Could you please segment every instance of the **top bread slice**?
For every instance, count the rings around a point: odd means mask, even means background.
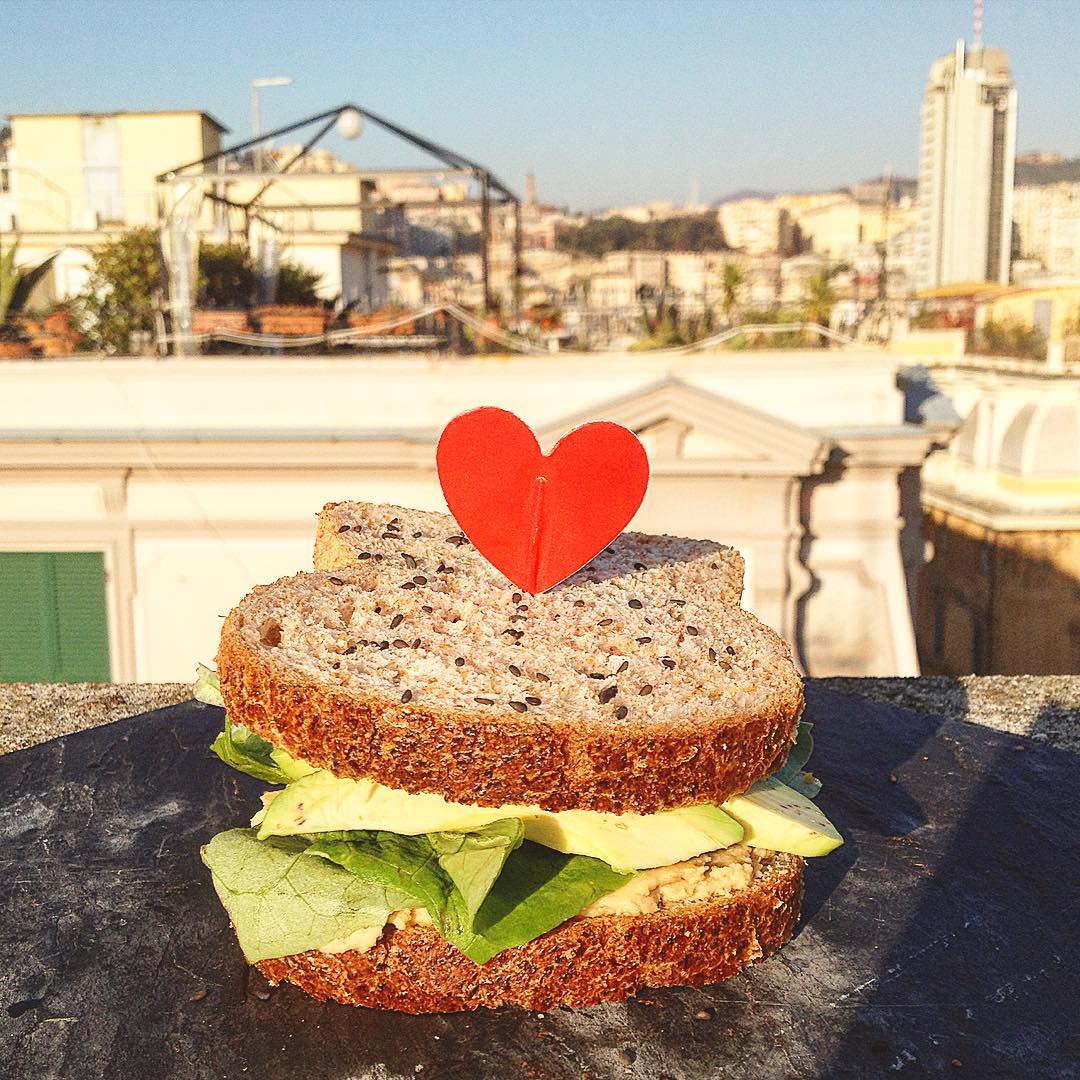
[[[251,592],[225,620],[217,663],[230,717],[292,754],[341,776],[367,778],[408,791],[432,791],[452,801],[483,805],[528,804],[555,811],[570,809],[648,813],[698,802],[720,802],[777,768],[791,745],[802,706],[802,685],[783,640],[735,603],[741,589],[742,560],[732,549],[707,542],[624,533],[580,573],[546,593],[532,596],[515,587],[478,555],[448,516],[367,504],[335,504],[320,515],[315,565],[329,568],[280,580]]]

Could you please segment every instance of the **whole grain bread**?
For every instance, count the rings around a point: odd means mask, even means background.
[[[803,702],[802,685],[783,640],[751,615],[685,580],[678,586],[617,576],[529,596],[489,577],[461,574],[454,562],[427,560],[400,551],[331,572],[304,573],[255,589],[228,615],[217,654],[222,691],[230,716],[283,750],[342,777],[370,778],[399,789],[434,792],[452,801],[484,805],[533,804],[555,811],[567,809],[649,813],[697,802],[720,802],[777,768],[793,741]]]
[[[791,937],[801,906],[803,859],[793,855],[775,854],[765,857],[751,885],[723,900],[680,904],[649,914],[574,919],[526,944],[508,949],[479,967],[428,926],[391,930],[370,951],[328,955],[316,951],[257,964],[272,984],[290,981],[317,999],[413,1013],[449,1012],[507,1005],[545,1011],[564,1004],[573,1007],[629,998],[643,987],[698,986],[719,982],[773,953]]]
[[[422,567],[451,564],[459,578],[492,584],[515,592],[515,587],[471,545],[452,516],[386,504],[344,502],[327,504],[318,516],[314,556],[315,570],[348,567],[370,559],[397,562],[405,551]],[[712,541],[632,532],[624,532],[558,589],[587,587],[591,583],[616,579],[642,591],[654,589],[692,591],[715,602],[739,605],[743,591],[744,559],[733,547]]]

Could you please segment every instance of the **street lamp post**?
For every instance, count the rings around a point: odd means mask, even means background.
[[[252,136],[257,139],[261,132],[259,101],[259,92],[262,88],[278,86],[286,86],[293,85],[293,77],[268,77],[253,79],[250,84],[251,92]],[[257,172],[263,172],[264,156],[264,147],[260,142],[254,149],[254,159]]]

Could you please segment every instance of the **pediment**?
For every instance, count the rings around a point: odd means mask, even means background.
[[[582,423],[597,419],[611,420],[630,428],[640,437],[648,452],[652,469],[661,471],[686,470],[771,475],[808,475],[818,472],[827,455],[828,444],[820,435],[742,403],[699,388],[672,377],[625,396],[601,402],[585,411],[571,415],[537,433],[543,446],[548,450],[561,434]]]

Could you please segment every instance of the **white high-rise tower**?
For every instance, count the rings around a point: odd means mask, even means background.
[[[923,103],[917,229],[918,285],[924,289],[957,282],[1009,282],[1017,101],[1006,52],[982,46],[978,38],[969,52],[961,39],[952,54],[940,58],[932,66]]]

